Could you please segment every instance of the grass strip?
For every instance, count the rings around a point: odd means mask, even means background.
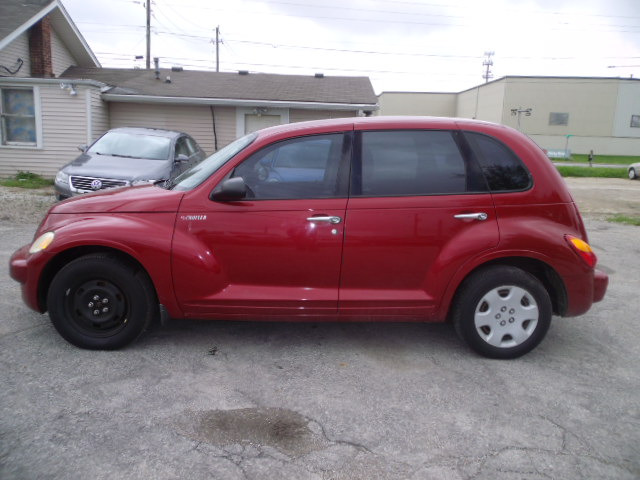
[[[606,178],[627,178],[627,172],[626,168],[610,167],[593,167],[571,166],[556,166],[558,170],[563,177],[583,177]]]
[[[0,185],[8,187],[16,187],[30,189],[37,189],[53,185],[53,180],[43,178],[39,175],[29,172],[19,172],[13,177],[0,180]]]
[[[625,224],[629,225],[640,226],[640,217],[628,216],[619,214],[612,217],[607,218],[607,221]]]

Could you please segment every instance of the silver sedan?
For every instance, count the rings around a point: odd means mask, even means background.
[[[640,176],[640,163],[633,163],[635,164],[631,164],[628,168],[628,175],[629,179],[638,179]]]

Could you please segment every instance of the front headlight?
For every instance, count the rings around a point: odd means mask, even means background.
[[[55,178],[55,183],[67,185],[69,182],[69,175],[64,172],[61,169],[57,174]]]
[[[54,238],[54,232],[47,232],[37,238],[33,243],[29,250],[30,255],[46,249],[52,242]]]
[[[131,185],[134,186],[142,185],[153,184],[159,181],[160,180],[142,180],[138,179],[140,180],[135,180],[131,182]]]

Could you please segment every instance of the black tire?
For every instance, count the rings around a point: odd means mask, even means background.
[[[536,277],[518,268],[509,266],[492,266],[475,272],[464,281],[455,297],[452,309],[452,320],[459,336],[477,353],[490,358],[507,359],[516,358],[529,352],[541,342],[549,328],[552,315],[552,306],[548,292]]]
[[[632,166],[628,171],[628,175],[629,179],[633,180],[638,178],[638,176],[636,171]]]
[[[158,308],[154,290],[146,272],[132,267],[112,256],[104,254],[90,254],[74,260],[64,267],[55,275],[48,291],[47,302],[50,319],[60,335],[72,344],[84,349],[107,350],[118,349],[132,342],[146,329]]]

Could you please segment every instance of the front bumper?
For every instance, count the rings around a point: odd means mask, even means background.
[[[43,308],[39,305],[38,296],[38,280],[41,270],[41,266],[30,265],[30,261],[34,256],[29,253],[30,243],[20,248],[11,256],[9,264],[10,268],[10,276],[15,280],[21,284],[22,299],[29,308],[39,312],[43,312]]]

